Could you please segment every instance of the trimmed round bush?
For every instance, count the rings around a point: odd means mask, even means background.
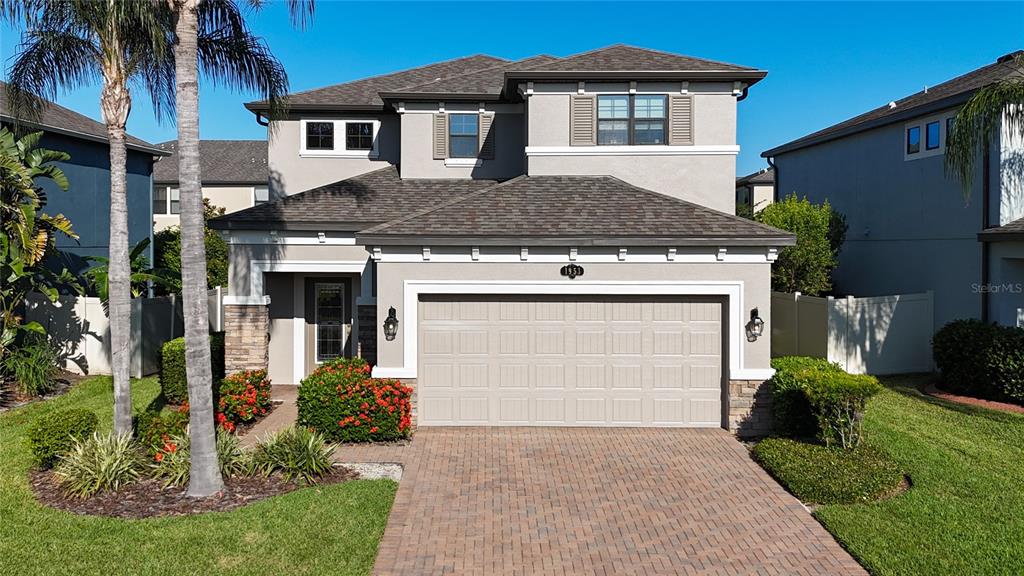
[[[887,454],[870,446],[862,446],[852,450],[846,450],[781,438],[769,438],[758,443],[752,451],[753,457],[788,490],[803,502],[818,504],[849,504],[870,502],[893,493],[903,482],[903,474],[899,466],[890,459]]]
[[[843,373],[839,365],[819,358],[791,356],[775,358],[770,363],[776,371],[770,382],[773,396],[772,410],[774,415],[776,432],[782,436],[809,437],[816,435],[818,431],[817,420],[812,411],[804,391],[809,381],[804,372],[809,368],[823,373],[832,372]]]
[[[232,432],[238,424],[252,422],[269,411],[271,404],[271,383],[265,370],[252,370],[231,374],[222,381],[219,390],[219,399],[217,403],[217,421],[219,426],[227,432]]]
[[[347,359],[343,358],[321,365],[301,383],[298,393],[298,424],[317,430],[332,441],[345,442],[388,441],[407,438],[411,431],[411,399],[412,389],[395,380],[382,380],[369,378],[370,366],[361,358]]]
[[[941,386],[948,391],[973,397],[1024,404],[1024,329],[985,323],[971,319],[951,322],[938,331],[932,339],[933,357],[941,375]]]
[[[854,448],[860,445],[863,437],[862,423],[867,401],[883,389],[876,377],[868,375],[855,375],[829,369],[807,368],[799,373],[798,378],[808,380],[803,391],[818,422],[818,437],[828,446],[836,445],[845,448]]]
[[[77,439],[87,438],[96,431],[98,424],[98,418],[94,412],[83,409],[68,409],[43,415],[34,421],[28,431],[28,442],[36,465],[44,469],[50,468],[57,464],[60,458],[69,452]]]
[[[159,373],[159,378],[162,395],[167,403],[179,405],[188,401],[188,393],[186,373],[186,349],[184,337],[166,341],[161,349],[161,359]],[[211,362],[215,394],[218,386],[225,374],[224,363],[224,333],[210,334]]]

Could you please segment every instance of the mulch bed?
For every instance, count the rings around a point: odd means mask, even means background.
[[[37,401],[50,399],[64,394],[77,384],[88,377],[67,371],[61,371],[54,381],[54,388],[46,394],[36,397],[24,395],[18,390],[15,381],[0,381],[0,412],[17,408]]]
[[[145,479],[116,492],[102,492],[86,499],[66,496],[58,483],[56,476],[50,471],[32,470],[29,474],[30,485],[38,501],[44,505],[76,514],[135,519],[157,517],[190,515],[216,511],[229,511],[259,500],[287,493],[308,485],[285,480],[277,475],[269,477],[260,476],[225,479],[224,489],[215,495],[201,499],[187,497],[185,488],[162,488],[162,481]],[[347,468],[336,466],[331,474],[322,478],[318,485],[330,485],[354,479],[358,476]]]
[[[982,407],[993,410],[1013,413],[1024,414],[1024,406],[1013,404],[957,395],[937,388],[933,383],[923,388],[923,392],[931,396],[954,403]]]

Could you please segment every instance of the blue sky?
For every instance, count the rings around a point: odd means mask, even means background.
[[[1024,3],[794,3],[642,3],[638,2],[562,3],[351,3],[319,1],[314,25],[302,33],[290,27],[283,3],[273,3],[250,20],[254,31],[264,37],[287,68],[293,92],[476,53],[485,53],[512,59],[543,53],[562,56],[619,42],[762,68],[770,73],[740,104],[738,138],[742,150],[737,164],[740,176],[764,166],[759,152],[994,61],[1000,55],[1024,47]],[[224,139],[264,138],[266,132],[241,105],[254,97],[207,85],[201,91],[201,137]],[[153,143],[175,138],[174,125],[157,123],[143,95],[138,94],[129,123],[129,132]],[[63,94],[58,103],[98,119],[98,85]],[[0,46],[5,70],[20,41],[17,29],[0,28]]]

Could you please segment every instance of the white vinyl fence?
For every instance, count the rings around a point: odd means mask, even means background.
[[[796,355],[823,358],[839,363],[849,373],[887,374],[931,371],[933,367],[930,342],[934,332],[933,312],[934,306],[932,293],[855,298],[814,297],[773,291],[771,303],[772,357]]]
[[[26,320],[39,322],[45,329],[51,340],[58,348],[68,370],[85,374],[111,374],[110,325],[99,298],[92,297],[63,296],[54,304],[41,294],[32,294],[26,301]],[[133,378],[155,373],[158,369],[161,347],[167,341],[183,335],[183,316],[180,298],[172,295],[162,297],[133,299],[131,313],[131,356],[130,371]],[[219,287],[208,292],[210,331],[223,331],[223,290]]]

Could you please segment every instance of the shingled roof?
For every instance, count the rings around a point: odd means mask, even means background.
[[[401,179],[396,167],[391,166],[378,170],[219,217],[210,221],[210,227],[221,229],[263,229],[340,231],[351,232],[396,219],[476,190],[492,186],[498,182],[493,180],[427,179]]]
[[[384,104],[379,93],[394,91],[409,86],[413,86],[490,67],[507,62],[503,59],[486,55],[474,55],[415,68],[291,94],[288,97],[288,106],[293,109],[326,109],[381,110]],[[246,108],[258,112],[270,111],[266,100],[246,103]]]
[[[652,70],[675,71],[712,71],[757,72],[754,68],[667,52],[621,44],[617,44],[558,59],[544,65],[532,68],[529,72],[548,71],[571,71],[575,72],[614,71],[645,71]]]
[[[107,130],[104,124],[79,113],[52,102],[47,101],[38,120],[31,122],[22,120],[23,124],[30,127],[38,127],[48,131],[79,137],[94,141],[106,143],[108,139]],[[126,139],[126,145],[128,149],[152,153],[156,155],[165,155],[163,151],[151,144],[138,138],[128,135]],[[15,119],[12,114],[7,97],[7,83],[0,81],[0,119],[6,122],[15,123]]]
[[[1000,57],[996,62],[982,67],[950,80],[908,96],[790,142],[763,152],[761,157],[769,157],[825,142],[874,128],[901,121],[961,104],[967,100],[976,90],[1006,78],[1024,74],[1024,70],[1014,63],[1016,58],[1024,56],[1024,49]]]
[[[200,169],[203,184],[266,184],[268,180],[268,145],[266,140],[200,140]],[[154,165],[153,176],[155,183],[178,183],[177,141],[169,141],[158,144],[159,148],[172,155],[162,159]]]
[[[557,60],[557,58],[546,55],[540,55],[518,61],[505,63],[468,73],[444,78],[439,78],[430,82],[403,88],[381,95],[385,98],[444,96],[462,95],[467,97],[476,96],[488,98],[496,98],[500,95],[504,86],[506,72],[510,70],[525,70]]]
[[[472,243],[563,244],[568,241],[578,245],[620,245],[624,242],[635,245],[790,245],[795,243],[794,235],[748,220],[634,186],[611,176],[520,176],[512,180],[458,197],[401,218],[357,233],[357,242],[367,245],[414,243],[422,242],[460,244]]]
[[[774,168],[766,168],[742,177],[737,178],[736,185],[737,187],[749,185],[770,185],[774,183]]]
[[[1024,217],[1001,226],[987,229],[978,234],[978,240],[985,242],[1012,241],[1024,241]]]

